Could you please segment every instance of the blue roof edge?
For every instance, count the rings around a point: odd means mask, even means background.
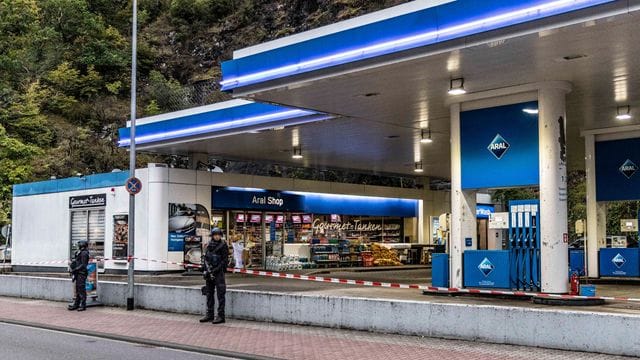
[[[124,186],[125,181],[129,176],[129,171],[114,172],[88,175],[83,177],[76,177],[43,181],[13,185],[13,196],[17,197],[64,192],[95,189],[118,186]]]

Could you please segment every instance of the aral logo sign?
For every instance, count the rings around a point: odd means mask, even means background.
[[[485,257],[482,261],[478,266],[478,268],[483,274],[486,278],[495,268],[495,266],[491,263],[489,259]]]
[[[612,259],[613,264],[619,269],[626,263],[626,259],[619,253]]]
[[[488,146],[487,148],[499,161],[509,148],[510,144],[499,134],[497,134]]]
[[[638,171],[638,166],[629,159],[628,159],[620,166],[619,170],[623,175],[629,179]]]

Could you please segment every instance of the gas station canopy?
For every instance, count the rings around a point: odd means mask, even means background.
[[[640,32],[640,1],[557,0],[553,1],[446,1],[418,0],[406,4],[237,51],[233,59],[223,64],[223,89],[238,97],[265,104],[231,102],[189,110],[199,114],[196,120],[178,120],[186,115],[173,113],[140,120],[141,128],[149,127],[136,137],[141,149],[167,153],[206,153],[228,159],[258,160],[320,168],[326,167],[409,175],[414,175],[415,163],[421,163],[425,176],[450,178],[450,104],[456,96],[448,94],[449,87],[462,85],[470,97],[475,93],[547,81],[571,82],[572,90],[566,97],[568,161],[570,169],[584,168],[584,142],[579,132],[592,129],[613,128],[638,132],[638,116],[625,120],[616,120],[619,109],[634,116],[640,103],[640,92],[633,84],[639,84],[640,44],[633,36]],[[121,146],[128,146],[128,129],[122,129]],[[238,125],[238,121],[248,118],[261,120],[256,123]],[[303,154],[302,160],[291,159],[295,148]],[[433,143],[420,143],[424,137],[432,138]],[[237,106],[244,107],[242,111],[229,110]]]

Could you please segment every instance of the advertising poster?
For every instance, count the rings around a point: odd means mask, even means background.
[[[179,251],[184,253],[184,262],[187,264],[199,264],[201,259],[203,242],[208,242],[211,225],[209,213],[207,209],[203,206],[198,204],[169,204],[168,239],[168,251]]]
[[[114,259],[126,259],[128,255],[128,215],[114,215],[113,218],[114,230],[113,234],[112,257]]]
[[[196,222],[196,206],[193,204],[169,204],[169,214],[168,229],[169,233],[168,246],[168,251],[184,251],[184,238],[187,236],[195,236]]]
[[[191,264],[198,265],[201,263],[202,251],[202,241],[200,236],[184,236],[184,258],[185,268],[189,268]]]
[[[87,298],[96,298],[98,294],[97,293],[97,264],[95,260],[92,260],[87,266],[88,273],[85,287],[87,294]]]

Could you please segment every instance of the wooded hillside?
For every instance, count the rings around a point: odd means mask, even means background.
[[[7,222],[10,211],[12,184],[45,179],[103,172],[128,167],[127,152],[116,147],[118,128],[123,126],[129,115],[131,0],[0,0],[0,224]],[[138,89],[138,116],[145,116],[225,100],[229,95],[220,92],[217,83],[220,79],[219,62],[230,59],[233,50],[252,45],[401,3],[406,1],[322,0],[289,0],[275,1],[241,0],[139,0]],[[139,157],[140,166],[149,161],[177,161],[143,155]]]

